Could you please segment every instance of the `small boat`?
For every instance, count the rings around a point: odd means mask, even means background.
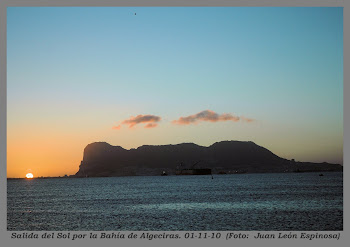
[[[322,174],[322,173],[318,175],[320,176],[325,176]]]
[[[162,176],[167,176],[168,175],[164,170],[161,175]]]

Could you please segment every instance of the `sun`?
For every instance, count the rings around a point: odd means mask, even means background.
[[[26,178],[29,178],[30,179],[34,177],[32,173],[28,173],[27,175],[26,173]]]

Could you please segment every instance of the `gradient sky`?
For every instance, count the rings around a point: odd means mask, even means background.
[[[252,141],[267,148],[280,157],[302,161],[343,163],[343,8],[307,7],[303,8],[287,7],[103,7],[8,7],[7,12],[7,75],[7,167],[8,177],[23,177],[30,171],[36,176],[62,176],[76,173],[83,156],[83,148],[91,142],[103,141],[129,149],[147,144],[151,145],[174,144],[190,142],[205,146],[224,140]]]

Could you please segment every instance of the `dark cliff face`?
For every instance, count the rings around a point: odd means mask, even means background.
[[[145,145],[135,149],[127,150],[119,146],[113,146],[104,142],[98,142],[89,144],[84,150],[84,157],[76,176],[119,176],[142,175],[160,175],[164,170],[169,174],[175,174],[176,169],[193,168],[211,168],[214,173],[258,172],[272,172],[299,171],[303,170],[302,163],[292,162],[277,156],[270,151],[252,142],[228,141],[224,141],[215,143],[209,147],[205,147],[190,143],[186,143],[174,145],[163,145],[157,146]],[[341,167],[329,164],[312,164],[308,163],[307,169],[312,170],[341,170]]]
[[[84,152],[83,161],[99,161],[104,160],[108,161],[110,159],[119,155],[119,156],[127,153],[129,151],[118,146],[113,146],[105,142],[97,142],[89,144],[85,147]]]
[[[268,150],[251,142],[227,141],[215,143],[208,148],[210,153],[216,160],[221,161],[222,165],[239,164],[271,164],[280,163],[284,161],[284,159],[282,159]]]

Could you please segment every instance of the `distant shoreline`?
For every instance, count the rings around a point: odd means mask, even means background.
[[[35,177],[30,179],[26,178],[7,178],[7,180],[26,180],[47,179],[66,179],[77,178],[81,179],[86,178],[97,178],[118,177],[141,177],[148,176],[146,177],[153,176],[163,176],[161,175],[137,175],[117,176],[96,176],[84,177],[72,175],[68,176],[48,177]],[[220,174],[211,174],[216,176],[233,175],[254,174],[275,174],[296,173],[332,173],[339,172],[343,173],[343,171],[339,171],[333,170],[335,171],[312,171],[288,172],[252,172],[240,173]],[[197,175],[167,175],[170,176],[181,176],[199,176]],[[210,175],[198,175],[201,176],[212,176]]]

